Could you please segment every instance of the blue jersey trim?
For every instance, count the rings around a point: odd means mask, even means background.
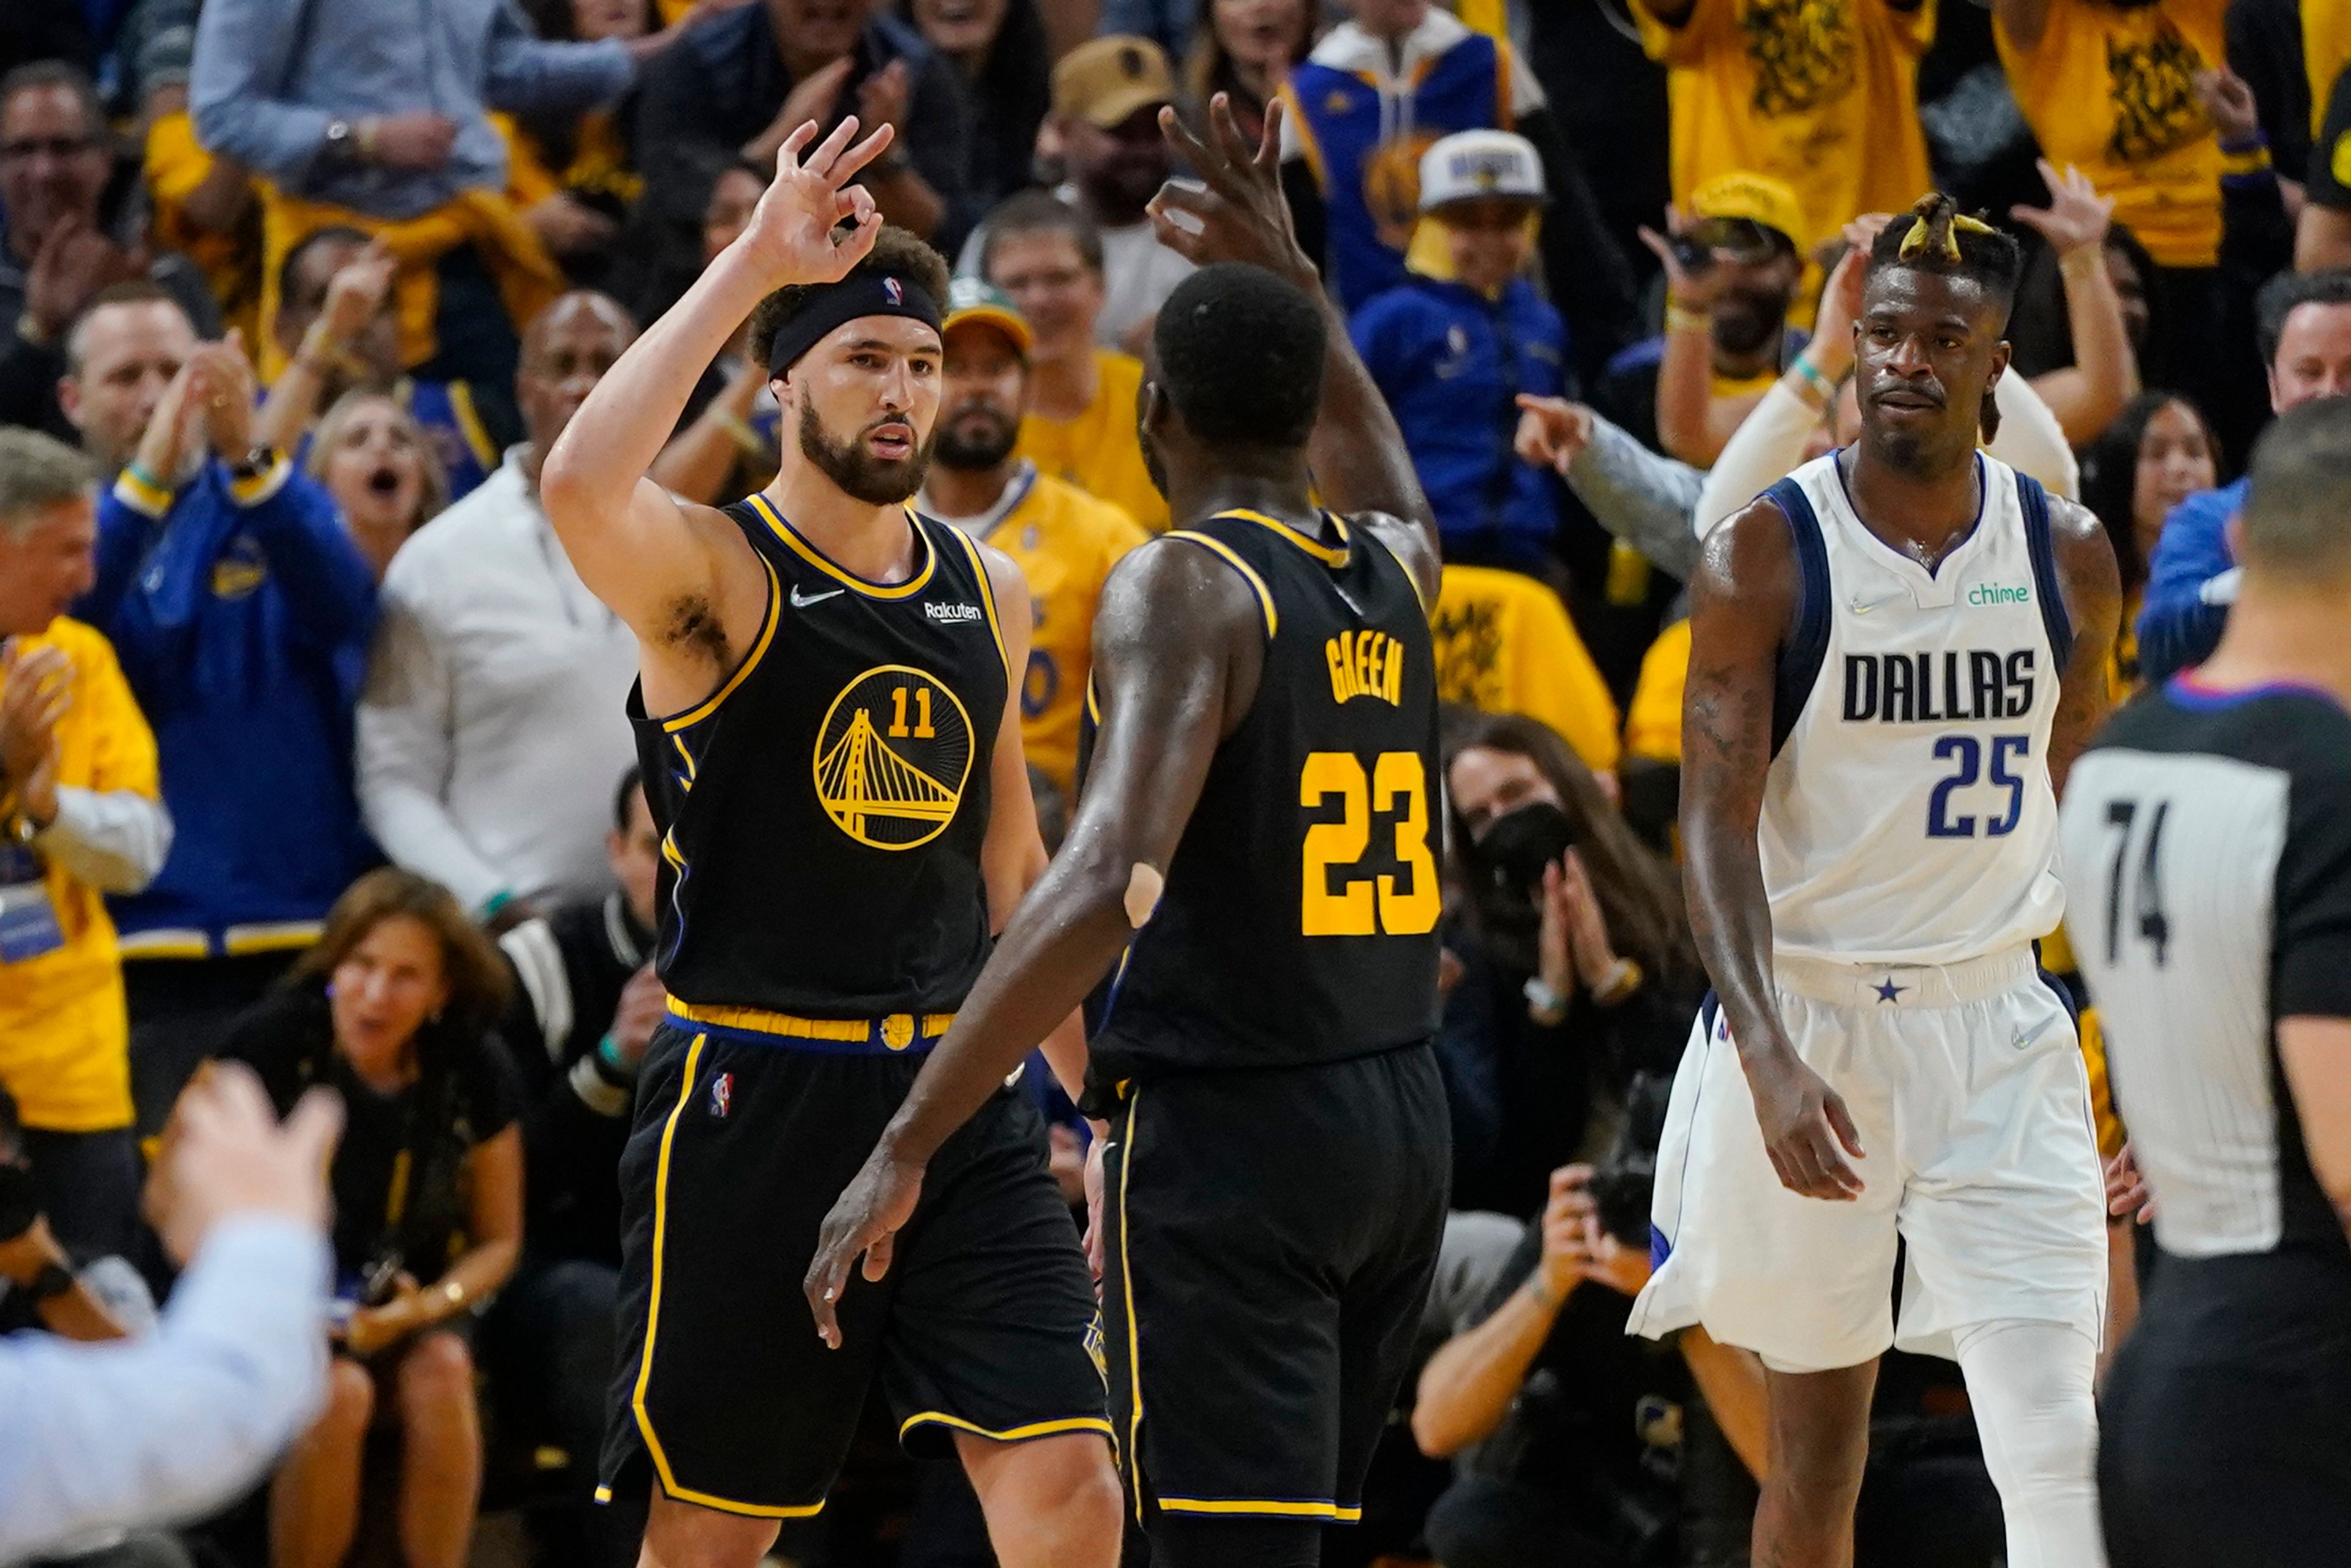
[[[2070,664],[2074,632],[2064,603],[2054,556],[2053,536],[2046,490],[2038,481],[2020,472],[2015,477],[2031,562],[2044,625],[2061,677]]]
[[[1832,598],[1827,551],[1818,518],[1801,486],[1792,478],[1782,478],[1763,493],[1787,517],[1799,565],[1799,589],[1795,631],[1775,657],[1771,754],[1776,757],[1799,718],[1816,682],[1825,656],[1831,624]]]
[[[2345,709],[2334,694],[2317,685],[2289,680],[2273,680],[2237,688],[2218,688],[2199,682],[2192,670],[2172,677],[2164,686],[2166,696],[2179,706],[2199,712],[2217,711],[2266,697],[2298,696],[2318,701],[2341,713]]]

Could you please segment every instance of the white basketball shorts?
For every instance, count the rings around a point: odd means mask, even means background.
[[[1657,1269],[1634,1306],[1628,1330],[1654,1337],[1697,1323],[1719,1342],[1754,1350],[1775,1371],[1808,1373],[1860,1364],[1893,1346],[1949,1357],[1951,1332],[1975,1322],[2012,1319],[2069,1322],[2100,1341],[2107,1277],[2104,1193],[2085,1069],[2072,1013],[2025,948],[1947,967],[1868,967],[1782,956],[1773,973],[1780,1015],[1799,1055],[1844,1098],[1866,1155],[1855,1164],[1865,1187],[1854,1202],[1805,1198],[1783,1187],[1766,1154],[1750,1092],[1725,1020],[1712,997],[1701,1010],[1674,1085],[1657,1160],[1652,1232]],[[1892,1310],[1897,1238],[1907,1246],[1898,1329]]]

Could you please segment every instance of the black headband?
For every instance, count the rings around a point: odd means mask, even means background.
[[[894,316],[918,320],[938,330],[942,324],[941,309],[927,291],[914,282],[878,271],[860,270],[835,283],[816,287],[799,310],[777,329],[767,360],[771,379],[782,376],[817,343],[847,322],[869,316]]]

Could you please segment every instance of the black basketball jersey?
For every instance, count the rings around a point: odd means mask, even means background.
[[[1303,1065],[1340,1060],[1424,1040],[1434,1032],[1438,956],[1440,787],[1433,645],[1419,593],[1402,562],[1371,533],[1330,517],[1334,545],[1258,513],[1230,512],[1166,537],[1215,552],[1245,579],[1260,601],[1267,640],[1262,677],[1249,711],[1218,749],[1168,869],[1161,900],[1116,972],[1093,1052],[1098,1082],[1174,1069]]]
[[[716,692],[687,711],[660,720],[645,715],[641,684],[628,702],[651,810],[663,834],[657,970],[679,1013],[697,1024],[791,1036],[790,1020],[935,1017],[927,1039],[962,1001],[990,950],[989,918],[980,856],[990,816],[989,765],[1008,693],[1008,672],[991,587],[975,545],[954,528],[906,511],[919,545],[916,571],[902,584],[873,585],[833,564],[758,496],[725,509],[750,540],[770,579],[767,613],[756,641]]]

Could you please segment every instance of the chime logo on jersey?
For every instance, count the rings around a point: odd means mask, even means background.
[[[955,817],[974,759],[974,731],[967,713],[953,690],[930,674],[910,666],[893,664],[870,669],[851,681],[834,700],[819,732],[813,760],[816,792],[826,815],[849,836],[870,848],[896,851],[914,848],[938,836]]]
[[[714,1119],[726,1119],[730,1111],[734,1080],[731,1071],[721,1071],[712,1082],[710,1100],[710,1113]]]

